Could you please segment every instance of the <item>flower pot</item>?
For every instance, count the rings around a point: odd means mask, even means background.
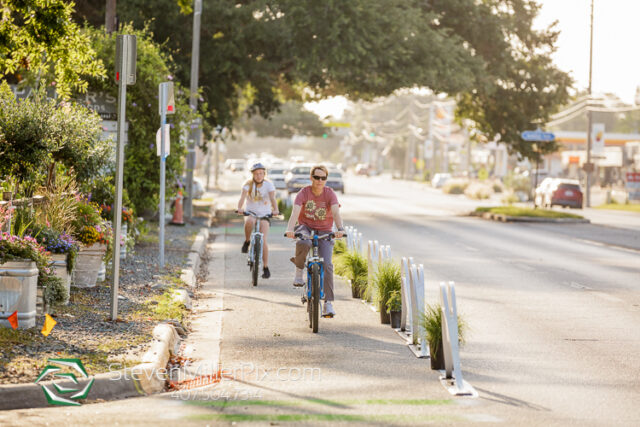
[[[7,327],[12,327],[7,318],[17,310],[19,328],[28,328],[35,327],[36,313],[36,301],[38,274],[38,269],[33,261],[27,260],[22,261],[10,261],[0,264],[0,325]]]
[[[106,251],[106,245],[102,244],[94,244],[88,247],[82,246],[77,256],[76,266],[73,272],[73,278],[72,280],[73,286],[86,288],[95,286],[102,263],[102,259]]]
[[[351,280],[348,280],[349,284],[351,288],[352,293],[352,297],[355,298],[359,299],[361,297],[359,288],[354,285]]]
[[[437,346],[437,351],[433,352],[434,345],[429,344],[431,370],[445,370],[445,365],[443,347],[443,343],[439,342]]]
[[[395,329],[397,329],[401,328],[401,311],[391,311],[390,313],[390,317],[391,327]]]
[[[67,268],[67,254],[51,254],[52,260],[51,266],[53,267],[55,275],[60,278],[61,278],[66,289],[68,295],[66,300],[61,304],[68,305],[69,301],[70,290],[71,284],[71,274],[68,273]]]
[[[122,224],[121,229],[122,242],[125,244],[121,244],[120,249],[120,259],[126,259],[127,251],[126,243],[127,239],[128,229],[128,225],[126,224]]]
[[[103,282],[106,278],[106,268],[107,268],[105,263],[103,259],[102,261],[98,273],[96,282]]]
[[[381,324],[390,324],[390,316],[388,312],[387,314],[387,307],[385,303],[380,302],[379,304],[380,314],[380,318]]]

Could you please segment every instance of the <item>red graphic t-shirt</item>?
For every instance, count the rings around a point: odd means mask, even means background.
[[[331,206],[338,205],[338,199],[332,188],[325,187],[322,194],[315,196],[312,191],[310,186],[302,189],[297,195],[294,204],[302,207],[300,214],[298,218],[298,223],[320,231],[331,231],[333,224],[333,216],[331,210]]]

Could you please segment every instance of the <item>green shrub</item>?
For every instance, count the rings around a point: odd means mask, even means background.
[[[43,298],[47,306],[53,306],[61,303],[69,297],[68,292],[63,283],[61,278],[54,275],[44,275],[39,280],[39,286],[43,286]]]
[[[333,254],[336,255],[340,255],[346,252],[347,250],[347,245],[344,239],[339,239],[335,241],[333,249]]]
[[[392,311],[397,312],[401,311],[402,307],[401,290],[393,290],[390,294],[389,298],[386,303],[387,309],[387,313],[391,313]]]
[[[469,185],[469,181],[465,180],[457,179],[450,179],[444,184],[443,188],[443,192],[449,194],[463,194],[465,190]]]
[[[293,206],[288,206],[284,200],[280,199],[279,198],[277,202],[278,204],[278,209],[280,213],[284,216],[284,221],[288,221],[291,215]]]
[[[377,268],[373,278],[373,290],[375,290],[375,295],[372,295],[377,303],[386,303],[390,297],[393,291],[400,291],[402,282],[401,269],[399,264],[391,260],[385,260],[377,265]]]
[[[353,286],[361,291],[364,291],[367,285],[367,276],[368,272],[367,259],[357,251],[347,251],[340,256],[340,260],[338,264],[338,271],[342,273],[341,275],[351,281]]]
[[[442,342],[442,306],[439,304],[425,306],[425,312],[421,314],[420,318],[421,324],[425,331],[431,355],[433,358]],[[458,315],[458,337],[460,345],[464,345],[467,328],[466,324],[460,315]]]

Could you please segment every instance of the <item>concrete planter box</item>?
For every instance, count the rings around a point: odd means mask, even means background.
[[[34,261],[27,260],[23,261],[10,261],[0,265],[0,325],[7,327],[12,327],[7,319],[14,311],[17,311],[18,321],[20,328],[30,328],[35,327],[36,313],[36,299],[38,275],[38,269]]]
[[[86,288],[95,287],[98,276],[102,263],[102,259],[106,251],[106,245],[102,244],[94,244],[88,247],[84,246],[80,249],[77,257],[76,266],[73,272],[72,284],[76,287]]]
[[[52,260],[51,266],[53,267],[55,275],[61,279],[67,291],[67,299],[61,304],[68,305],[69,301],[71,282],[71,274],[68,273],[67,268],[67,254],[51,254]]]

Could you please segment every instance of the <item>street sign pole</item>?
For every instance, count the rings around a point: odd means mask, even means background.
[[[165,182],[166,160],[166,140],[165,136],[166,114],[166,109],[168,94],[167,85],[161,83],[159,87],[160,117],[161,115],[160,126],[160,139],[161,143],[160,154],[160,193],[159,216],[159,264],[160,268],[164,268],[165,264],[164,255],[164,247],[165,209]]]
[[[589,67],[588,97],[587,106],[587,162],[590,166],[586,171],[587,174],[586,179],[586,197],[585,199],[586,207],[591,207],[591,175],[592,171],[591,160],[592,132],[592,113],[589,108],[591,99],[592,89],[592,81],[593,37],[593,17],[594,5],[593,0],[591,2],[590,27],[590,44]]]
[[[201,16],[202,10],[202,0],[194,0],[193,36],[192,41],[191,76],[190,77],[190,106],[194,113],[197,112],[198,92],[198,79],[199,61],[200,39]],[[193,178],[196,162],[195,155],[196,147],[196,143],[200,141],[201,135],[201,127],[199,122],[193,121],[191,129],[191,135],[188,146],[187,163],[187,188],[186,190],[187,194],[184,200],[184,211],[185,217],[189,219],[192,217],[193,183]]]
[[[126,85],[135,83],[136,49],[136,36],[128,35],[117,35],[116,67],[116,79],[118,83],[117,145],[116,150],[116,177],[113,216],[113,232],[112,269],[111,304],[111,320],[116,322],[118,315],[118,295],[121,228],[124,154],[124,149],[126,118]]]

